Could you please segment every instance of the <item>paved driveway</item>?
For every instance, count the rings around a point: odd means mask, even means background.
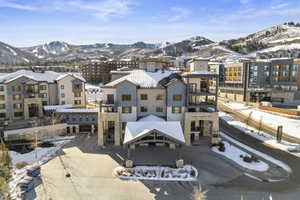
[[[61,156],[55,158],[42,166],[42,180],[40,185],[33,191],[27,195],[27,199],[31,199],[36,196],[39,199],[51,199],[55,200],[64,199],[87,199],[116,200],[171,199],[180,200],[191,199],[194,187],[198,182],[168,182],[146,181],[126,181],[120,180],[113,175],[113,169],[118,166],[126,159],[127,151],[123,149],[105,149],[103,150],[96,146],[95,137],[90,138],[79,138],[63,149]],[[185,158],[189,162],[193,160],[192,164],[198,168],[199,176],[199,182],[204,185],[211,184],[219,184],[227,182],[240,176],[242,172],[215,156],[206,145],[198,147],[183,149],[180,156]],[[149,149],[141,153],[147,157],[147,155],[153,155],[148,159],[154,159],[156,158],[170,160],[170,157],[160,151],[159,153]],[[71,176],[69,179],[65,177],[66,172],[70,172]],[[139,152],[134,155],[138,156]]]

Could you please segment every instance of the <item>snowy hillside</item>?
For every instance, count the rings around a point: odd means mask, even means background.
[[[17,63],[21,62],[23,63],[27,63],[33,60],[35,60],[35,57],[29,53],[23,51],[17,48],[11,46],[7,44],[0,42],[0,63]]]

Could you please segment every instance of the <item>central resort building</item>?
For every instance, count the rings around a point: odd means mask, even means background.
[[[178,72],[162,70],[152,72],[141,70],[135,70],[107,84],[102,87],[103,96],[103,100],[100,104],[100,109],[98,119],[98,145],[102,146],[111,145],[134,148],[138,146],[166,146],[173,148],[185,145],[196,145],[203,140],[208,139],[213,143],[219,142],[219,121],[217,107],[218,75],[206,71]]]

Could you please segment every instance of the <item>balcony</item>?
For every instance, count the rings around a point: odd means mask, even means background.
[[[193,95],[205,95],[203,96],[211,95],[215,95],[216,91],[215,87],[214,89],[206,88],[189,88],[189,93]]]

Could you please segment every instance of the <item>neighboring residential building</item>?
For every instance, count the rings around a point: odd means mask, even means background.
[[[22,70],[16,72],[0,75],[0,120],[28,119],[43,116],[43,105],[70,104],[75,107],[80,107],[85,106],[85,93],[84,89],[85,79],[80,76],[82,75],[71,73],[58,73],[50,71],[41,72],[37,72]]]
[[[214,73],[204,72],[194,72],[181,74],[168,71],[147,72],[142,70],[135,70],[130,73],[107,84],[102,87],[103,95],[103,101],[101,105],[98,120],[98,145],[105,145],[111,144],[129,146],[133,148],[138,145],[164,144],[173,148],[184,144],[189,145],[199,142],[202,138],[207,136],[212,138],[212,142],[216,142],[218,138],[219,125],[218,116],[216,111],[217,101],[217,86],[212,83],[218,78]]]
[[[98,61],[94,62],[88,62],[84,63],[79,66],[80,71],[87,82],[95,84],[103,83],[107,83],[111,80],[111,76],[110,72],[117,69],[117,67],[109,64],[104,61]]]
[[[139,61],[139,69],[141,69],[149,72],[153,72],[164,69],[168,69],[174,67],[174,62],[173,62],[166,58],[144,58],[140,60]]]
[[[210,59],[202,58],[194,58],[190,60],[187,63],[188,72],[189,71],[209,71],[209,67],[208,62],[209,64]]]
[[[114,70],[121,68],[136,69],[139,67],[139,62],[137,60],[133,59],[122,59],[118,60],[110,60],[105,62]]]
[[[260,60],[255,61],[243,60],[230,63],[225,63],[224,66],[220,65],[220,68],[223,73],[220,77],[224,76],[224,80],[220,80],[220,96],[236,101],[247,101],[252,102],[269,101],[292,102],[295,94],[299,88],[299,72],[299,64],[294,63],[293,59],[281,58],[280,59]]]

